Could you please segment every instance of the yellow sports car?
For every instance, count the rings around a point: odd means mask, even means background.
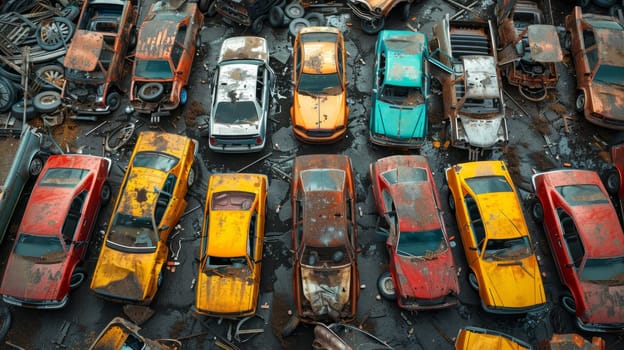
[[[90,287],[97,295],[114,301],[147,304],[151,303],[163,278],[162,268],[167,259],[169,251],[167,243],[168,236],[181,217],[187,205],[185,198],[189,187],[195,182],[197,172],[193,161],[198,149],[198,144],[195,140],[180,135],[158,132],[142,132],[139,136],[129,162],[102,246]]]
[[[450,191],[448,199],[450,210],[455,212],[458,227],[469,267],[468,278],[471,286],[479,292],[483,309],[488,312],[504,314],[515,314],[538,310],[544,307],[546,299],[539,268],[532,246],[525,220],[514,185],[503,161],[479,161],[454,165],[446,170],[446,177]]]
[[[257,174],[212,174],[209,180],[200,248],[200,266],[196,294],[195,310],[198,314],[217,317],[242,317],[255,314],[260,284],[263,248],[267,184],[267,176]]]

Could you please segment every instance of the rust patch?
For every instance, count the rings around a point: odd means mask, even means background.
[[[207,113],[201,103],[193,99],[185,110],[183,114],[183,118],[185,122],[188,127],[193,127],[197,125],[196,118],[200,115],[204,115]]]
[[[552,133],[548,122],[543,116],[539,115],[539,116],[532,118],[530,125],[530,129],[534,130],[542,135],[551,135]]]
[[[136,198],[138,202],[143,202],[147,201],[147,191],[144,189],[140,189],[137,191],[137,195]]]

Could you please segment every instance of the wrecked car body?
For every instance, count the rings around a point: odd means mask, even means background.
[[[510,84],[517,87],[521,95],[531,101],[541,101],[545,99],[548,93],[548,89],[556,89],[558,78],[556,63],[562,61],[563,56],[557,31],[553,25],[545,24],[544,15],[541,9],[535,2],[527,0],[498,0],[495,11],[497,18],[499,45],[501,49],[498,53],[498,63],[501,67],[501,72]]]
[[[262,30],[264,26],[264,21],[271,8],[280,4],[280,0],[214,0],[215,2],[214,6],[217,13],[229,20],[246,27],[251,27],[252,32],[255,34],[259,34]]]
[[[120,317],[115,317],[100,333],[96,339],[89,348],[89,350],[116,350],[139,349],[162,350],[178,350],[182,349],[182,345],[178,340],[172,339],[160,339],[154,340],[146,338],[139,334],[140,327],[134,323]]]
[[[532,350],[533,348],[529,343],[512,336],[499,331],[481,328],[479,327],[470,326],[460,329],[456,338],[455,345],[455,350],[470,350],[474,349],[489,350]]]
[[[79,113],[100,114],[105,114],[116,111],[121,105],[121,90],[115,87],[116,83],[122,79],[126,54],[132,40],[137,40],[134,33],[137,16],[137,11],[132,1],[120,0],[90,0],[84,2],[76,31],[64,59],[65,77],[62,92],[65,103],[70,105],[73,110]]]
[[[368,34],[376,34],[384,28],[385,24],[385,19],[393,8],[400,8],[401,12],[401,17],[404,21],[409,18],[411,6],[414,0],[347,0],[346,2],[353,12],[361,21],[361,30]]]
[[[312,349],[317,350],[354,350],[358,349],[375,350],[392,350],[392,347],[382,340],[360,328],[348,324],[338,323],[327,325],[318,322],[314,329],[314,339],[312,345]]]

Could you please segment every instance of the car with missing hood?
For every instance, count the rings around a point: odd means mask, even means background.
[[[98,296],[114,301],[127,303],[150,304],[162,282],[164,273],[163,268],[169,254],[168,237],[180,219],[187,205],[185,197],[189,189],[195,182],[198,173],[194,162],[199,146],[198,142],[187,137],[171,133],[144,131],[139,134],[125,174],[120,189],[103,241],[94,271],[90,287]]]
[[[448,204],[449,208],[455,215],[468,266],[467,274],[469,283],[480,295],[482,308],[488,312],[498,314],[518,314],[544,310],[546,297],[540,271],[518,195],[504,161],[477,161],[453,165],[445,170],[445,174],[449,189]]]
[[[255,315],[260,287],[268,181],[266,175],[256,174],[214,174],[209,178],[200,248],[199,259],[200,263],[196,290],[195,311],[202,315],[217,317],[242,317]]]

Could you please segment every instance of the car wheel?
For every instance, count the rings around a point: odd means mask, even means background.
[[[369,21],[370,20],[361,20],[361,28],[364,33],[372,35],[376,34],[380,31],[382,30],[385,25],[385,19],[382,15],[382,17],[377,17]]]
[[[70,20],[71,21],[75,21],[80,13],[81,9],[79,6],[73,5],[69,5],[64,7],[61,11],[62,16]]]
[[[12,317],[9,307],[3,303],[0,303],[0,341],[3,341],[11,327]]]
[[[264,28],[264,22],[267,17],[266,15],[262,15],[254,20],[252,24],[251,29],[253,34],[258,35],[261,33]]]
[[[197,170],[197,166],[194,162],[190,169],[189,168],[189,172],[187,180],[187,185],[189,188],[193,186],[196,183],[197,177],[199,174]]]
[[[269,14],[269,21],[272,27],[277,28],[282,27],[284,20],[284,16],[285,16],[282,8],[277,6],[274,6],[270,9]]]
[[[180,105],[182,106],[186,104],[188,100],[188,89],[187,91],[186,87],[182,87],[180,91],[180,96],[179,94],[180,101]]]
[[[130,139],[134,133],[134,131],[136,126],[137,125],[131,122],[127,122],[129,123],[123,124],[107,133],[105,137],[104,145],[107,152],[115,152],[126,144]]]
[[[16,98],[16,92],[12,82],[7,79],[3,77],[0,77],[0,112],[5,112],[12,108]]]
[[[617,169],[611,167],[605,174],[603,178],[603,182],[606,189],[610,194],[615,195],[619,192],[621,181],[620,175]]]
[[[132,28],[130,31],[130,37],[128,42],[127,51],[130,52],[134,50],[135,50],[138,40],[138,36],[136,28]]]
[[[456,207],[453,195],[451,191],[449,189],[448,200],[448,206],[450,211],[454,213],[456,209]]]
[[[294,43],[294,39],[299,31],[303,28],[309,27],[311,23],[307,20],[303,18],[296,18],[291,21],[289,25],[289,34],[293,39]]]
[[[106,102],[109,107],[111,112],[113,112],[117,110],[121,105],[121,97],[119,93],[115,91],[113,91],[108,94],[106,98]]]
[[[576,306],[575,301],[572,295],[568,292],[564,292],[561,297],[561,303],[563,308],[567,311],[572,314],[576,314]]]
[[[206,14],[209,17],[213,17],[217,14],[216,5],[217,2],[218,1],[214,0],[207,9]]]
[[[401,11],[401,18],[403,21],[407,21],[410,17],[411,3],[407,2],[402,6]]]
[[[583,91],[579,91],[576,98],[575,105],[577,112],[582,113],[584,112],[585,104],[585,95]]]
[[[162,96],[164,92],[164,87],[161,83],[153,82],[142,85],[138,92],[138,96],[143,100],[149,102],[154,102],[158,100]]]
[[[291,316],[284,327],[282,331],[282,337],[285,337],[284,338],[289,336],[294,332],[298,325],[299,325],[300,321],[299,317],[296,315],[291,315]]]
[[[39,93],[34,97],[33,101],[33,105],[35,109],[39,112],[43,113],[47,113],[55,111],[59,107],[60,107],[62,102],[60,93],[53,91],[44,91]]]
[[[531,213],[533,218],[535,222],[540,223],[544,222],[543,221],[544,215],[543,207],[539,199],[535,197],[532,201],[531,206]]]
[[[11,68],[12,67],[4,66],[0,65],[0,77],[4,77],[11,81],[21,84],[21,74],[18,73]]]
[[[325,17],[322,13],[318,12],[309,12],[304,16],[305,20],[306,18],[310,24],[310,26],[324,26],[326,25],[326,21]]]
[[[102,187],[100,194],[100,198],[101,206],[103,207],[107,205],[111,198],[112,194],[111,186],[110,185],[108,181],[105,181]]]
[[[70,290],[74,290],[80,286],[86,279],[86,271],[85,269],[80,267],[76,267],[73,272],[70,278]]]
[[[19,101],[14,104],[13,105],[11,110],[13,115],[21,119],[24,114],[24,110],[26,113],[26,120],[31,120],[35,118],[38,114],[34,107],[32,105],[32,100],[28,99],[26,103],[26,108],[24,108],[24,101],[22,100]]]
[[[624,9],[622,5],[614,5],[609,8],[609,15],[615,18],[618,18],[618,11],[623,11],[623,15],[624,13]]]
[[[63,66],[58,65],[54,64],[49,64],[51,65],[46,65],[36,70],[35,74],[37,78],[41,80],[46,86],[56,88],[60,91],[63,87],[65,78],[64,75],[64,70]]]
[[[292,19],[301,18],[304,16],[305,12],[304,8],[301,4],[297,2],[295,2],[288,4],[284,9],[284,14],[290,18]]]
[[[38,156],[34,156],[29,165],[28,171],[30,176],[38,176],[42,170],[44,164],[43,159]]]
[[[49,21],[42,24],[37,28],[36,37],[37,42],[44,50],[51,51],[60,48],[70,40],[74,32],[75,26],[70,20],[64,17],[55,17]]]
[[[205,13],[207,12],[211,5],[211,0],[199,0],[198,6],[199,10],[203,13]]]
[[[394,301],[398,298],[397,297],[396,292],[392,277],[390,272],[386,271],[379,276],[377,280],[377,287],[380,294],[384,299]]]
[[[468,275],[468,281],[470,285],[474,290],[479,291],[478,279],[474,273],[475,272],[470,271]]]

